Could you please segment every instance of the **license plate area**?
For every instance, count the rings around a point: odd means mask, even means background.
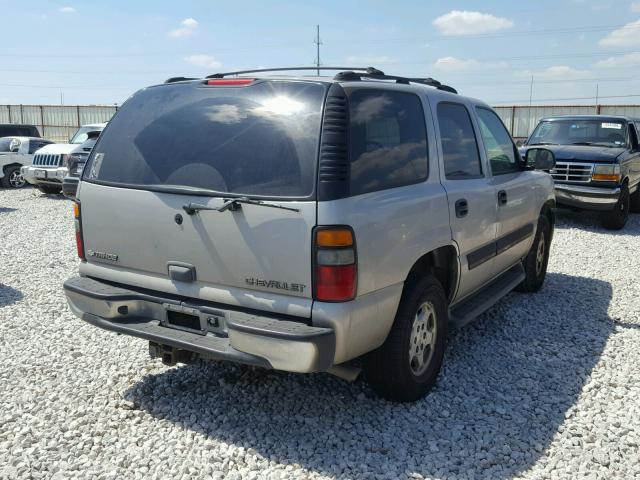
[[[185,305],[177,305],[165,303],[164,305],[166,313],[161,323],[165,327],[196,333],[202,335],[209,333],[213,333],[217,336],[227,336],[226,327],[226,312],[206,307],[199,308]]]
[[[42,169],[35,169],[34,172],[34,176],[38,178],[42,178],[46,179],[47,177],[47,171]]]

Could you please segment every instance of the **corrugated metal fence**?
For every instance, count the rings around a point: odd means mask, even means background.
[[[23,124],[36,125],[43,137],[57,142],[67,142],[80,125],[107,122],[117,110],[117,106],[108,106],[94,105],[82,106],[46,105],[0,105],[0,123]]]
[[[556,106],[552,105],[538,106],[499,106],[494,108],[505,124],[510,131],[513,137],[519,139],[527,138],[540,119],[546,117],[562,115],[592,115],[597,113],[603,115],[616,115],[640,118],[640,105],[600,105],[596,106],[580,105],[574,105]]]
[[[109,120],[117,110],[117,106],[98,105],[80,106],[44,105],[0,105],[0,123],[21,123],[37,125],[43,137],[59,142],[66,142],[79,126],[85,124],[105,122]],[[500,106],[494,107],[512,134],[516,138],[526,138],[535,126],[540,118],[557,115],[570,115],[599,113],[603,115],[621,115],[635,117],[640,117],[640,105],[600,105],[596,106],[580,105],[570,105],[560,106],[546,105],[544,106]]]

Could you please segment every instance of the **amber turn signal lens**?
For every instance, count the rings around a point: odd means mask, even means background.
[[[592,180],[603,181],[607,181],[618,182],[620,179],[620,175],[616,174],[598,174],[594,173],[592,176]]]
[[[74,218],[78,219],[80,216],[80,208],[79,204],[74,202],[73,206]]]
[[[352,246],[354,243],[352,231],[348,229],[340,228],[334,229],[325,229],[317,230],[316,235],[316,245],[320,247],[341,247]]]

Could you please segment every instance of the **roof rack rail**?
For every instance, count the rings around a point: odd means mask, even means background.
[[[344,71],[337,74],[334,78],[335,80],[348,81],[356,81],[364,79],[362,78],[381,80],[393,80],[402,84],[416,83],[434,87],[440,90],[452,93],[457,94],[457,90],[432,78],[426,78],[406,77],[391,75],[387,75],[382,72],[372,72],[359,73],[355,71]]]
[[[374,74],[383,75],[385,73],[373,67],[313,67],[304,66],[300,67],[286,67],[270,68],[246,70],[211,74],[204,78],[223,78],[227,76],[254,73],[301,70],[307,71],[330,70],[339,70],[362,71],[368,74]]]
[[[188,77],[184,77],[181,76],[177,77],[171,77],[164,81],[165,84],[183,81],[195,80],[198,78]]]

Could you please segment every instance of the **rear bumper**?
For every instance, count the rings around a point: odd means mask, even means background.
[[[21,168],[21,173],[27,182],[33,185],[43,184],[48,185],[60,185],[65,177],[68,173],[68,169],[65,167],[55,167],[25,166]]]
[[[145,339],[156,344],[167,346],[193,353],[205,358],[225,360],[294,372],[314,372],[327,370],[333,363],[336,343],[334,329],[310,326],[303,323],[190,304],[171,298],[166,298],[117,287],[87,277],[72,277],[63,284],[68,302],[75,315],[92,325],[111,331]],[[200,318],[201,330],[169,328],[168,311],[184,313]]]
[[[606,188],[582,186],[565,184],[555,184],[555,190],[556,200],[557,204],[561,205],[590,210],[607,211],[613,209],[618,200],[620,193],[620,188]]]

